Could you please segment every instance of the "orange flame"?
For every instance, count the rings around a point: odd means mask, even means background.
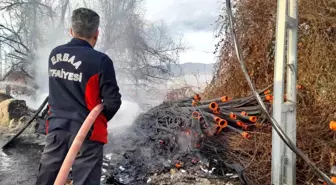
[[[182,167],[183,165],[179,162],[175,164],[175,167],[178,169]]]

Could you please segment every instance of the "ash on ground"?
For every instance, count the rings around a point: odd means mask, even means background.
[[[103,172],[107,180],[107,184],[111,183],[118,184],[116,181],[130,185],[155,184],[160,184],[164,185],[169,184],[213,184],[227,182],[235,182],[240,185],[239,180],[244,183],[243,168],[238,164],[232,164],[219,157],[220,153],[209,149],[209,144],[212,144],[212,140],[218,138],[207,138],[199,137],[198,133],[193,132],[193,127],[191,119],[192,107],[181,106],[171,103],[165,103],[150,110],[146,113],[139,116],[135,121],[133,125],[121,132],[110,136],[109,141],[110,143],[105,146],[105,153],[107,154],[104,160],[104,168]],[[221,145],[222,150],[226,145]],[[212,155],[207,154],[212,151]]]

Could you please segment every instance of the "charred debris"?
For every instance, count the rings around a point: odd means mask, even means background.
[[[158,106],[139,116],[131,127],[125,132],[119,135],[111,136],[110,143],[106,148],[107,155],[104,161],[104,173],[107,180],[107,184],[150,184],[151,177],[163,173],[172,173],[176,170],[202,178],[213,178],[230,179],[233,175],[237,177],[242,184],[247,184],[246,178],[244,174],[244,167],[227,156],[231,151],[226,139],[224,135],[231,134],[237,134],[246,139],[253,137],[253,131],[262,125],[267,123],[257,102],[253,95],[242,98],[234,99],[224,96],[217,99],[209,100],[203,100],[197,93],[194,97],[172,102],[165,102]],[[267,88],[260,92],[261,95],[269,110],[273,99],[271,91]]]

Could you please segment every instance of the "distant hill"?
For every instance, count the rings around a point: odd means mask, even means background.
[[[175,76],[193,74],[197,73],[200,74],[212,74],[213,72],[213,70],[214,64],[193,63],[192,63],[183,63],[185,64],[173,65],[172,64],[171,69],[174,75]]]
[[[212,76],[214,64],[193,63],[192,63],[186,63],[182,64],[175,64],[170,66],[171,76],[164,76],[161,71],[156,68],[144,69],[145,70],[149,70],[144,72],[145,73],[149,73],[154,75],[152,76],[159,76],[163,78],[166,77],[168,78],[173,77],[179,77],[187,75],[208,75]],[[133,84],[133,82],[128,80],[128,76],[127,75],[123,76],[123,75],[124,74],[120,73],[118,75],[120,83],[125,84]],[[165,67],[161,68],[167,69],[166,65]]]

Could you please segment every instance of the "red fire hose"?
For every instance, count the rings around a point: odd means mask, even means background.
[[[74,140],[64,160],[60,170],[54,183],[54,185],[64,185],[66,182],[69,173],[73,163],[78,153],[87,134],[93,123],[103,109],[103,104],[99,104],[91,111],[85,120]]]

